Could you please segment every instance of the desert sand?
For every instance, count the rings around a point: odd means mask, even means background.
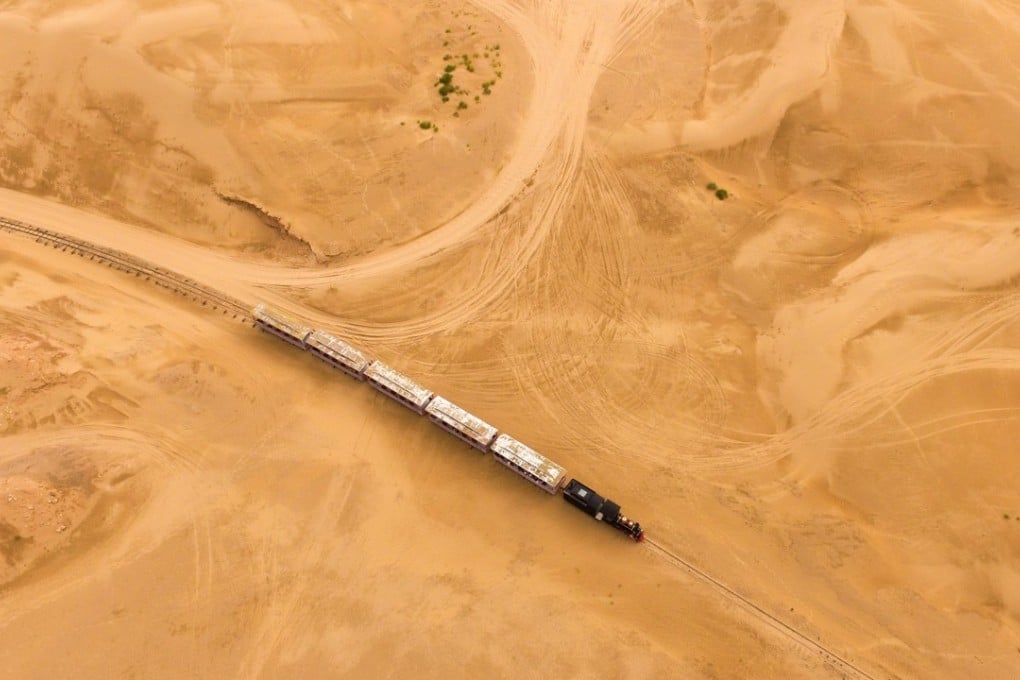
[[[1020,9],[1010,2],[487,1],[7,1],[0,5],[0,215],[125,252],[254,305],[261,300],[338,334],[541,451],[637,517],[654,543],[634,544],[522,480],[381,395],[229,315],[90,260],[0,230],[0,678],[587,677],[656,678],[1014,678],[1020,675],[1020,197]],[[448,101],[437,90],[453,65]]]

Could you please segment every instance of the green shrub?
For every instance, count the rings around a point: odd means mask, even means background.
[[[715,191],[718,187],[716,183],[712,182],[711,182],[707,184],[707,189],[711,191]]]
[[[718,200],[725,200],[728,198],[728,194],[727,190],[719,188],[715,192],[715,194]]]
[[[432,127],[432,123],[430,121],[426,120],[421,120],[423,121],[418,121],[419,127],[424,130],[428,130]]]

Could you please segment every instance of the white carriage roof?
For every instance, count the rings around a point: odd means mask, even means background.
[[[419,385],[406,376],[379,361],[375,361],[370,364],[365,373],[379,382],[401,393],[414,403],[422,405],[434,394],[429,390]]]
[[[506,434],[501,434],[493,443],[491,447],[494,453],[511,460],[532,473],[550,485],[555,486],[566,474],[565,469],[556,464],[521,442]]]
[[[303,338],[313,330],[304,324],[282,313],[275,310],[271,310],[261,303],[253,311],[253,315],[257,320],[261,320],[281,329],[298,338]]]
[[[368,360],[364,354],[346,342],[330,334],[320,330],[315,330],[308,340],[308,344],[313,346],[329,354],[336,356],[345,360],[349,363],[357,366],[359,369],[368,364]]]
[[[446,399],[440,396],[436,396],[426,409],[430,412],[435,412],[445,416],[483,440],[491,439],[497,432],[496,428]]]

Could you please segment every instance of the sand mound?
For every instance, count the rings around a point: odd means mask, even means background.
[[[458,213],[501,166],[515,126],[514,110],[526,101],[519,88],[529,73],[513,40],[488,14],[456,5],[440,10],[425,2],[399,3],[383,9],[368,1],[297,8],[281,2],[206,3],[155,9],[125,0],[78,9],[34,3],[8,3],[0,15],[5,71],[0,80],[0,100],[10,114],[0,126],[0,183],[127,218],[211,246],[300,260],[353,254],[415,236]],[[457,66],[453,101],[442,103],[433,84],[447,66]]]

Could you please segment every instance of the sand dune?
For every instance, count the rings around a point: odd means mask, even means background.
[[[1012,446],[1020,431],[1020,134],[1017,130],[1020,12],[1007,2],[678,2],[482,0],[468,4],[287,1],[162,3],[7,2],[0,11],[0,98],[0,214],[130,253],[248,302],[266,301],[344,337],[540,450],[622,504],[663,548],[718,580],[702,579],[660,549],[633,545],[361,385],[237,321],[120,272],[0,231],[0,677],[632,677],[637,678],[778,677],[1015,678],[1020,662],[1020,477]],[[436,82],[448,65],[461,91],[443,103]]]

